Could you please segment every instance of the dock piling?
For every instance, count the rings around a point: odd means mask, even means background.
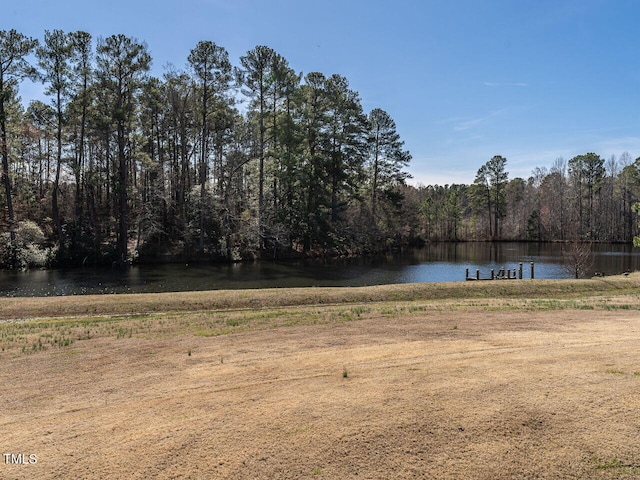
[[[534,262],[531,262],[531,271],[530,278],[533,279],[535,278],[534,273]]]
[[[517,267],[512,269],[510,268],[501,267],[497,273],[494,269],[491,269],[489,278],[481,278],[480,271],[481,270],[477,269],[474,276],[470,276],[470,269],[466,267],[465,274],[465,280],[469,281],[476,280],[514,280],[523,279],[523,264],[521,261]],[[534,262],[530,262],[531,274],[530,279],[535,279],[535,271]]]

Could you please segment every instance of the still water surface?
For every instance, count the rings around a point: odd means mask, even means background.
[[[489,276],[491,268],[497,271],[502,267],[513,269],[523,262],[524,279],[530,278],[530,262],[535,262],[535,278],[542,279],[570,278],[571,274],[563,266],[562,246],[556,244],[498,243],[444,243],[378,257],[328,261],[258,262],[230,264],[183,264],[136,266],[127,269],[89,268],[66,270],[34,270],[26,272],[12,272],[0,271],[0,296],[47,296],[110,293],[125,293],[314,286],[361,286],[400,283],[464,281],[466,268],[473,276],[479,268],[483,277]],[[594,270],[608,275],[640,270],[640,250],[627,245],[595,245],[593,249]]]

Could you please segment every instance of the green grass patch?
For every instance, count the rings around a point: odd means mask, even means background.
[[[620,459],[616,458],[605,460],[597,458],[594,458],[594,462],[596,463],[596,470],[609,471],[613,473],[615,472],[616,476],[623,475],[636,475],[640,474],[640,466],[634,465],[629,465],[624,463]]]

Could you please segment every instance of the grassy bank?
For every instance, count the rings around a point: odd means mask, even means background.
[[[585,280],[471,282],[407,284],[352,288],[302,288],[194,292],[31,298],[0,298],[0,354],[18,356],[50,349],[68,349],[92,339],[151,338],[169,338],[185,335],[207,337],[251,331],[268,330],[286,326],[304,326],[336,324],[369,318],[387,318],[392,322],[417,313],[434,314],[438,312],[478,312],[482,315],[492,311],[613,310],[640,310],[640,274]]]
[[[93,295],[83,296],[53,297],[0,298],[0,321],[4,320],[96,315],[127,315],[166,312],[180,312],[243,309],[260,309],[290,306],[354,304],[386,302],[441,301],[467,302],[482,299],[568,299],[595,296],[634,294],[640,290],[640,272],[626,276],[616,276],[583,280],[538,280],[404,284],[363,287],[284,288],[278,289],[205,291],[145,294]]]
[[[360,288],[314,288],[46,298],[0,299],[0,385],[4,385],[0,451],[37,456],[37,464],[0,464],[0,478],[20,479],[103,478],[107,479],[192,478],[247,480],[279,478],[473,478],[490,480],[520,478],[634,478],[640,474],[640,365],[638,315],[640,308],[640,275],[580,281],[527,281],[400,285]]]

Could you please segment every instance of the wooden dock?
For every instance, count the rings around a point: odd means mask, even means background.
[[[476,270],[475,276],[470,276],[468,267],[465,276],[466,281],[479,281],[502,280],[519,280],[523,279],[523,263],[521,262],[516,269],[506,269],[503,267],[496,273],[494,269],[491,270],[489,277],[481,277],[480,270]],[[530,262],[530,279],[535,279],[535,269],[534,262]]]

